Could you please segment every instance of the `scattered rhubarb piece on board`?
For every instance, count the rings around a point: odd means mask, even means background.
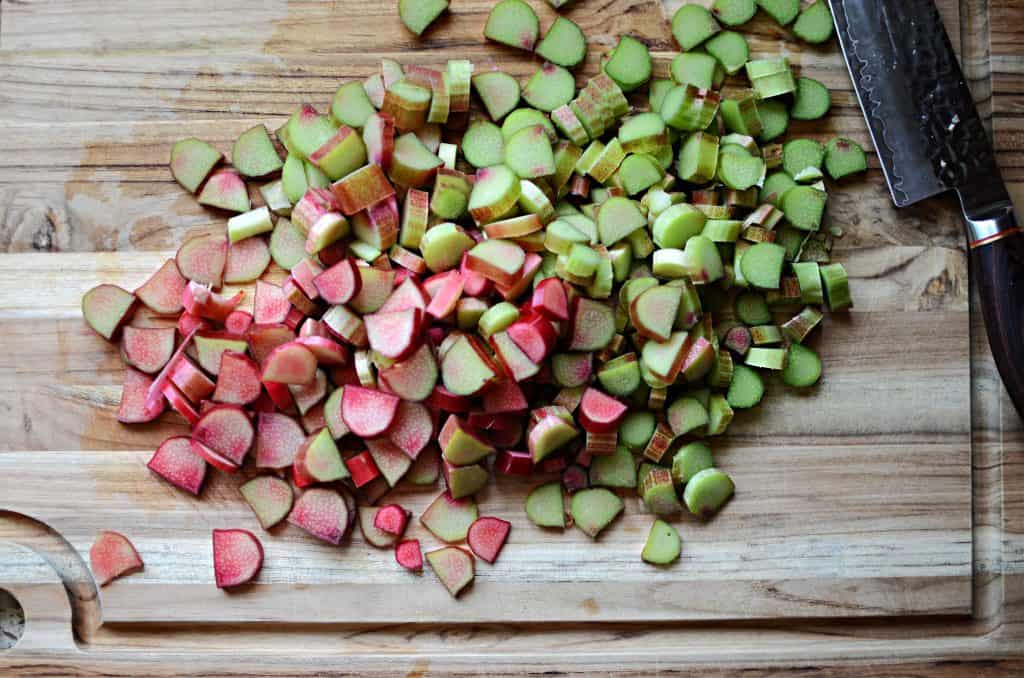
[[[105,531],[99,534],[90,550],[90,565],[98,584],[104,586],[119,577],[141,570],[143,566],[143,562],[132,543],[123,535],[117,532]]]
[[[212,535],[214,572],[217,588],[227,588],[249,583],[256,575],[262,566],[264,554],[262,546],[257,537],[247,530],[239,529],[214,529]]]

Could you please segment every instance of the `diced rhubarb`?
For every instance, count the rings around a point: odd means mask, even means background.
[[[97,582],[101,587],[120,577],[141,570],[144,566],[142,560],[132,543],[123,535],[117,532],[105,531],[100,533],[90,549],[90,566]]]
[[[177,487],[194,495],[198,495],[202,487],[205,478],[207,465],[203,458],[195,454],[188,437],[180,436],[167,439],[156,450],[147,465],[149,469]]]

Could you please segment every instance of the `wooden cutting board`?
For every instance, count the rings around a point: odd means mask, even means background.
[[[475,586],[454,602],[429,572],[419,577],[399,571],[390,552],[372,549],[357,535],[339,548],[323,547],[288,525],[262,536],[268,558],[256,586],[227,595],[213,587],[209,531],[219,527],[260,528],[236,492],[241,479],[216,474],[197,501],[153,479],[143,464],[161,439],[185,429],[171,414],[155,425],[127,428],[115,422],[122,366],[116,349],[91,333],[79,317],[80,293],[101,281],[134,288],[188,235],[223,230],[224,216],[204,210],[170,180],[165,164],[171,142],[185,135],[199,135],[227,151],[236,135],[258,121],[276,127],[300,100],[324,106],[340,80],[368,75],[383,55],[408,63],[439,64],[460,56],[526,76],[537,63],[511,50],[483,45],[478,36],[491,2],[466,1],[422,43],[402,32],[390,3],[228,2],[78,0],[71,19],[60,3],[5,4],[0,33],[2,65],[20,96],[2,105],[5,153],[0,155],[6,248],[62,251],[0,255],[0,492],[0,507],[46,523],[83,555],[100,529],[118,529],[133,539],[147,568],[100,591],[103,625],[114,630],[136,623],[277,623],[574,622],[728,620],[970,614],[972,605],[969,322],[965,259],[956,211],[942,200],[896,214],[875,165],[866,179],[843,183],[830,200],[830,221],[844,230],[835,252],[851,274],[856,309],[828,322],[813,343],[824,359],[825,376],[814,392],[799,396],[772,382],[763,406],[738,416],[727,437],[713,444],[717,463],[735,477],[738,495],[707,525],[686,517],[676,522],[684,541],[682,560],[664,570],[643,564],[638,555],[652,518],[630,497],[623,517],[595,544],[577,530],[556,533],[532,527],[522,511],[523,496],[537,482],[500,478],[480,496],[481,512],[514,521],[509,544],[496,565],[479,564]],[[653,4],[618,0],[605,5],[588,1],[567,12],[592,39],[586,75],[619,33],[630,31],[649,41],[663,75],[674,48],[664,19]],[[833,89],[834,107],[827,124],[793,124],[793,133],[825,139],[839,133],[869,141],[836,48],[803,50],[791,41],[785,47],[794,64]],[[779,52],[779,30],[760,18],[751,27],[754,54]],[[14,557],[0,560],[0,587],[32,576],[37,564]],[[399,490],[394,497],[418,514],[440,490]],[[0,537],[16,538],[21,528],[0,518]],[[417,525],[412,530],[429,550],[437,542]],[[942,6],[958,36],[955,2]],[[36,51],[40,36],[50,36],[56,49]],[[554,14],[535,3],[545,26]]]

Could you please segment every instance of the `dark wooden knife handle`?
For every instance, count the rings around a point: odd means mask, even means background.
[[[974,236],[970,245],[983,316],[991,349],[1004,385],[1020,415],[1024,417],[1024,233],[1019,228],[1011,207],[994,217],[981,222],[968,219],[968,232]]]

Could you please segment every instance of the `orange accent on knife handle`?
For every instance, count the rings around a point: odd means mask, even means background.
[[[1011,209],[993,220],[999,223],[989,225],[989,234],[979,233],[968,219],[968,233],[984,236],[971,241],[972,273],[978,285],[981,307],[992,353],[1005,387],[1019,414],[1024,414],[1024,238]]]

